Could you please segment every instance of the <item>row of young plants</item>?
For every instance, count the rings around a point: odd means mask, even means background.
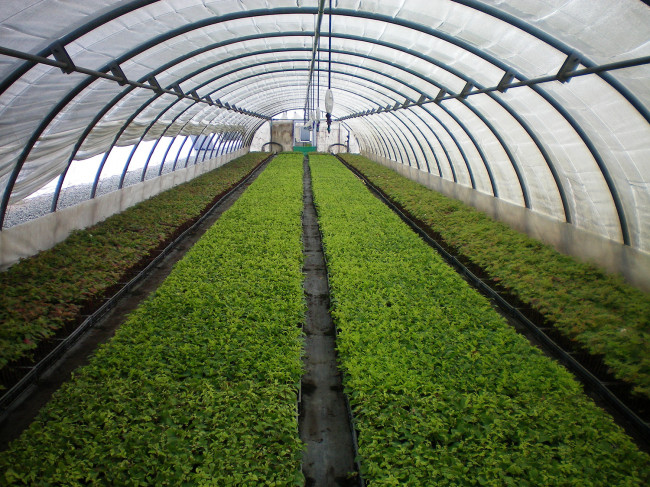
[[[601,355],[616,377],[633,385],[635,393],[650,398],[650,296],[627,284],[618,276],[608,274],[594,266],[559,253],[552,248],[492,219],[485,214],[461,202],[448,198],[402,176],[361,156],[345,155],[344,159],[361,172],[395,202],[439,235],[445,243],[485,271],[490,278],[551,322],[566,336],[582,345],[591,353]]]
[[[217,196],[225,192],[237,183],[269,154],[249,153],[217,169],[147,200],[90,228],[72,233],[65,241],[35,256],[21,261],[0,275],[0,368],[29,354],[42,340],[52,336],[65,325],[78,319],[80,311],[89,303],[101,298],[124,277],[127,271],[148,258],[152,252],[173,238],[178,228],[197,218],[207,209]]]
[[[640,451],[606,413],[596,406],[567,371],[543,355],[516,332],[491,307],[489,301],[472,289],[393,213],[374,197],[354,175],[331,156],[310,156],[315,199],[328,263],[333,317],[338,328],[337,347],[344,374],[344,383],[356,422],[362,472],[369,485],[491,485],[495,486],[582,485],[647,485],[650,480],[650,457]]]
[[[301,444],[297,428],[297,397],[301,375],[302,325],[305,310],[303,291],[301,225],[302,197],[302,156],[298,155],[277,156],[251,186],[182,259],[154,295],[143,302],[105,346],[57,392],[27,431],[0,458],[3,485],[251,485],[300,485],[305,482],[300,471]]]

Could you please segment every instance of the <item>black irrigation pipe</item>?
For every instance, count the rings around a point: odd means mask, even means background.
[[[345,161],[339,155],[334,156],[354,174],[362,180],[367,187],[429,245],[435,249],[444,259],[448,263],[472,285],[495,302],[501,310],[526,327],[540,343],[545,351],[558,360],[583,383],[587,385],[605,401],[610,407],[624,418],[631,426],[635,428],[633,436],[638,437],[643,444],[642,448],[647,451],[650,446],[650,426],[625,404],[601,381],[554,341],[495,290],[474,274],[454,256],[446,250],[401,210],[378,188],[372,183],[359,171]]]
[[[348,420],[350,427],[353,445],[353,450],[355,457],[354,461],[356,466],[358,477],[358,487],[365,487],[365,481],[362,475],[358,441],[356,422],[354,418],[348,395],[345,391],[341,391],[343,396],[348,416]],[[334,322],[335,333],[338,337],[339,330]],[[326,265],[327,267],[327,262],[325,259]]]
[[[119,299],[128,292],[157,266],[174,248],[210,216],[216,208],[222,204],[226,199],[250,181],[276,154],[272,154],[262,161],[246,176],[226,193],[193,224],[183,232],[160,252],[148,265],[88,317],[69,335],[64,339],[50,352],[30,369],[28,373],[0,397],[0,424],[4,421],[12,405],[30,385],[34,383],[55,364],[58,359],[87,331],[91,328],[110,310],[114,307]]]

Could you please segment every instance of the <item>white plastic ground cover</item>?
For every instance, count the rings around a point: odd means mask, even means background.
[[[567,216],[575,226],[615,241],[623,242],[622,215],[631,246],[650,253],[650,126],[646,118],[650,105],[650,67],[646,65],[594,75],[478,96],[345,120],[365,151],[406,164],[466,187],[523,207],[525,187],[530,210],[563,221]],[[334,118],[436,96],[440,89],[459,94],[468,81],[479,87],[494,87],[509,68],[521,79],[555,74],[571,51],[588,63],[603,64],[650,55],[650,8],[639,0],[497,0],[333,0],[332,39],[332,86],[335,97]],[[61,41],[77,66],[100,70],[116,59],[130,80],[146,79],[152,73],[164,88],[178,82],[185,93],[195,89],[198,94],[267,116],[304,107],[318,0],[89,0],[81,3],[58,0],[4,0],[0,12],[0,46],[46,56],[51,43]],[[59,68],[39,65],[13,76],[25,61],[0,54],[0,189],[17,202],[64,172],[71,161],[105,153],[114,145],[127,146],[164,137],[220,134],[232,150],[249,143],[263,119],[188,100],[73,73],[64,75]],[[320,47],[329,47],[329,18],[324,14]],[[321,99],[328,79],[324,71],[320,73]],[[320,68],[326,69],[327,53],[323,50]]]

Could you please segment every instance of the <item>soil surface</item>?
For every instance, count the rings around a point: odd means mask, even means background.
[[[303,470],[307,487],[358,486],[359,482],[354,460],[355,456],[350,420],[337,361],[335,345],[335,328],[329,312],[330,299],[326,266],[311,185],[311,178],[308,163],[305,156],[303,182],[304,186],[303,239],[305,261],[303,271],[305,275],[304,289],[308,307],[304,329],[305,335],[305,354],[303,359],[306,372],[302,380],[299,426],[301,438],[307,446],[303,456]]]
[[[208,216],[192,231],[153,269],[129,292],[125,294],[107,314],[84,334],[36,383],[28,388],[0,417],[0,451],[6,450],[10,442],[21,434],[31,423],[39,411],[49,400],[52,395],[64,382],[68,380],[75,369],[87,363],[98,345],[108,341],[130,313],[162,283],[170,273],[173,267],[200,238],[239,197],[267,165],[262,163],[249,180],[236,190],[223,198],[208,212]]]

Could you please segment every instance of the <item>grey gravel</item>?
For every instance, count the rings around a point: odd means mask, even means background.
[[[20,201],[7,207],[3,228],[8,228],[43,216],[49,213],[51,209],[53,194],[47,194]],[[71,186],[62,190],[57,208],[61,209],[78,204],[90,198],[92,183]],[[120,176],[113,176],[100,181],[95,196],[100,196],[118,189]],[[142,169],[127,172],[124,182],[124,188],[140,182],[142,175]],[[153,179],[158,176],[160,165],[148,167],[145,180]],[[161,175],[171,172],[173,167],[173,161],[169,161],[164,164]],[[183,168],[185,161],[178,161],[176,169]]]

